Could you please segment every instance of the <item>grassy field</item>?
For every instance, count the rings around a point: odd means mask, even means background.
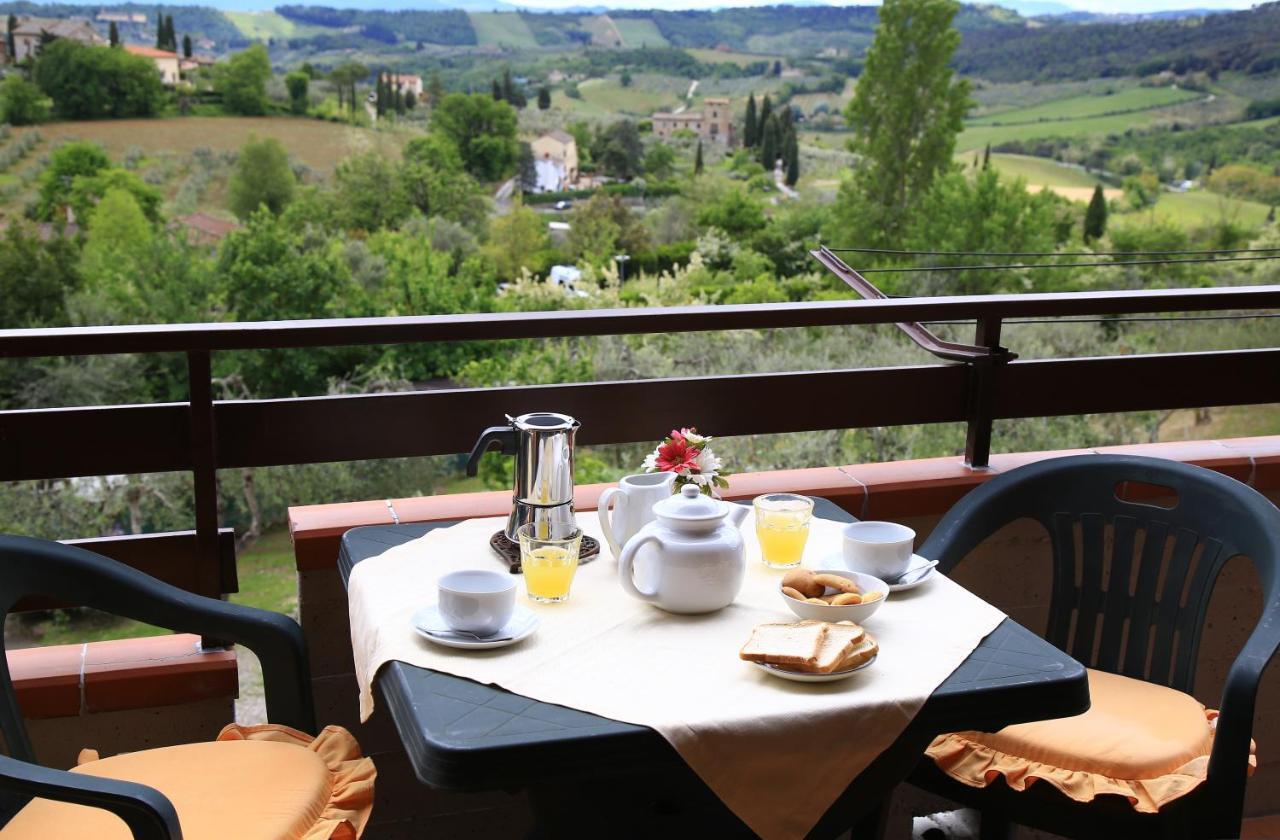
[[[1037,191],[1048,188],[1069,199],[1077,201],[1088,201],[1096,185],[1101,183],[1098,178],[1081,170],[1059,164],[1051,160],[1030,156],[1007,154],[991,154],[991,164],[1006,178],[1023,178],[1029,191]],[[1104,194],[1109,201],[1122,197],[1122,191],[1113,187],[1104,187]],[[972,154],[957,158],[962,165],[972,165]]]
[[[708,64],[723,63],[735,63],[740,66],[744,66],[761,61],[773,62],[781,57],[774,55],[727,51],[722,51],[714,49],[686,49],[688,53],[700,61]]]
[[[1228,129],[1261,128],[1280,123],[1280,115],[1267,118],[1228,124],[1224,127]]]
[[[624,41],[624,46],[629,48],[669,46],[669,43],[652,20],[635,18],[612,18]]]
[[[324,27],[301,25],[275,12],[238,12],[228,11],[223,14],[248,38],[263,40],[273,38],[310,37],[328,31]]]
[[[532,32],[518,13],[470,12],[469,16],[476,35],[478,44],[482,46],[500,46],[520,48],[536,48],[538,44]]]
[[[397,156],[405,138],[402,134],[375,131],[311,119],[286,117],[186,117],[169,119],[125,120],[43,124],[38,129],[44,138],[43,148],[50,148],[65,139],[95,140],[101,143],[113,159],[119,161],[130,147],[140,148],[146,154],[166,152],[187,154],[201,145],[217,151],[238,150],[251,136],[276,138],[300,161],[318,172],[329,172],[343,157],[368,149]]]
[[[623,36],[613,19],[607,14],[584,16],[578,19],[582,29],[592,35],[592,46],[607,47],[611,48],[623,46]]]
[[[648,116],[656,111],[670,109],[679,106],[681,99],[677,93],[643,88],[637,84],[624,88],[617,79],[612,77],[607,79],[590,79],[578,84],[582,99],[571,99],[558,89],[553,94],[553,107],[572,112],[575,116],[598,118],[604,118],[621,113],[633,116]]]
[[[1266,205],[1255,202],[1232,199],[1205,190],[1197,190],[1184,193],[1162,193],[1152,211],[1143,211],[1153,213],[1156,218],[1165,220],[1181,226],[1194,227],[1211,224],[1223,219],[1250,228],[1256,228],[1264,222],[1269,209]]]
[[[989,143],[993,146],[1016,140],[1024,141],[1050,137],[1075,138],[1094,136],[1118,135],[1129,129],[1143,128],[1155,121],[1158,111],[1143,111],[1134,113],[1017,125],[967,125],[957,140],[957,150],[962,152],[982,149]]]
[[[1106,95],[1091,95],[1070,97],[1033,106],[1006,111],[972,120],[969,125],[1005,125],[1051,121],[1064,121],[1158,108],[1196,99],[1204,98],[1204,94],[1168,87],[1134,87]]]

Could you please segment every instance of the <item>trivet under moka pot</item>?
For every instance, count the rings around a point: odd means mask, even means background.
[[[509,541],[502,529],[493,534],[490,540],[490,546],[498,557],[506,562],[512,575],[522,573],[519,544]],[[599,542],[594,538],[583,534],[579,555],[579,565],[585,564],[593,560],[599,555],[600,547]]]

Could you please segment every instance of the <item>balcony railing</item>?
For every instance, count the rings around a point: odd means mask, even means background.
[[[184,353],[188,361],[188,402],[0,411],[0,481],[31,480],[131,473],[191,471],[195,484],[195,532],[162,536],[173,556],[162,577],[208,595],[235,590],[227,534],[218,534],[217,469],[462,453],[497,416],[553,408],[582,419],[582,444],[635,443],[687,420],[687,405],[698,404],[700,424],[724,436],[963,421],[969,425],[967,459],[976,469],[986,465],[993,420],[1000,419],[1280,402],[1280,348],[1020,361],[998,346],[1005,319],[1280,309],[1280,286],[862,300],[857,301],[235,323],[95,327],[0,331],[0,358],[102,355],[130,353]],[[896,367],[276,399],[214,400],[210,356],[221,351],[363,345],[944,321],[975,321],[975,346],[993,351],[965,361]],[[113,539],[110,553],[126,562],[154,565],[158,537]]]

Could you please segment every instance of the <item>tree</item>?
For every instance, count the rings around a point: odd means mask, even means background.
[[[529,142],[521,142],[519,160],[517,170],[518,185],[522,192],[531,193],[536,191],[538,183],[535,155]]]
[[[166,15],[165,21],[166,33],[166,46],[163,48],[171,52],[177,52],[177,41],[176,32],[172,15]]]
[[[407,111],[411,111],[415,109],[417,104],[417,97],[412,89],[405,90],[404,101],[404,106]]]
[[[539,88],[537,99],[537,107],[541,110],[548,110],[551,105],[551,94],[549,88],[545,86]]]
[[[431,107],[438,106],[445,96],[445,92],[443,84],[439,76],[438,72],[433,72],[428,84],[427,93]]]
[[[720,229],[734,238],[740,239],[764,228],[766,223],[762,204],[757,198],[749,194],[737,183],[725,190],[713,200],[704,203],[697,218],[699,224]]]
[[[90,287],[129,290],[143,272],[143,262],[154,238],[154,232],[150,222],[129,191],[117,187],[107,191],[88,218],[89,229],[81,259],[81,272]]]
[[[771,115],[767,121],[763,124],[762,139],[760,143],[760,162],[770,173],[776,166],[782,150],[782,138],[778,119],[776,115]]]
[[[702,174],[704,166],[703,153],[703,145],[700,139],[697,144],[694,167],[694,175],[697,176]]]
[[[241,220],[247,220],[263,206],[272,214],[279,214],[293,198],[296,181],[285,147],[275,138],[251,138],[240,151],[229,184],[229,207]]]
[[[772,70],[772,75],[776,77],[780,77],[782,72],[782,66],[780,60],[775,59]]]
[[[110,160],[100,145],[86,141],[72,141],[56,149],[50,157],[50,162],[41,175],[36,215],[42,219],[52,219],[60,216],[64,207],[70,205],[72,188],[76,177],[91,176],[111,167]]]
[[[756,145],[757,139],[757,120],[756,103],[754,97],[754,93],[751,93],[747,102],[744,124],[744,131],[743,144],[745,148],[752,148]]]
[[[384,155],[373,151],[345,158],[335,169],[334,178],[335,217],[345,229],[371,231],[398,227],[412,209],[404,182],[394,166]]]
[[[183,50],[183,57],[189,59],[193,56],[193,47],[191,38],[189,34],[184,34],[182,42]],[[309,72],[308,75],[310,77]]]
[[[1160,195],[1160,183],[1155,173],[1150,170],[1145,170],[1138,174],[1127,177],[1123,180],[1122,185],[1127,201],[1134,210],[1141,210],[1156,205]]]
[[[783,155],[785,166],[785,176],[784,181],[787,186],[794,188],[798,180],[800,172],[798,143],[796,135],[793,128],[787,134]]]
[[[382,117],[386,113],[387,107],[387,84],[385,80],[385,74],[380,70],[376,77],[375,86],[375,112],[378,117]]]
[[[92,220],[97,215],[95,211],[107,193],[114,191],[127,193],[150,223],[159,223],[161,219],[161,205],[164,197],[157,188],[148,184],[135,173],[119,168],[105,168],[91,175],[80,175],[73,177],[66,201],[82,225],[91,226]]]
[[[632,76],[628,70],[623,70],[619,80],[622,87],[626,88],[632,86]]]
[[[299,71],[294,71],[286,74],[284,81],[290,98],[291,110],[294,114],[301,115],[306,113],[308,106],[309,77],[306,73]]]
[[[1086,243],[1100,238],[1105,234],[1108,214],[1107,204],[1102,186],[1100,184],[1095,186],[1094,192],[1088,205],[1084,219],[1083,236]]]
[[[756,145],[759,145],[763,138],[764,127],[772,113],[772,104],[769,96],[767,94],[762,98],[760,110],[756,124],[757,128],[756,133]]]
[[[156,22],[156,29],[157,33],[156,40],[156,49],[164,49],[165,39],[165,30],[164,17],[162,12],[157,9]]]
[[[670,147],[661,142],[655,142],[645,154],[643,162],[643,170],[649,177],[660,180],[668,179],[674,171],[675,153]]]
[[[592,145],[592,157],[606,174],[625,180],[629,180],[642,172],[643,145],[636,124],[629,120],[621,120],[611,124],[598,134]]]
[[[0,323],[9,328],[64,326],[70,324],[65,300],[82,285],[77,265],[78,247],[70,237],[54,237],[45,242],[32,227],[15,219],[0,236],[0,311]],[[8,392],[7,383],[0,382],[0,393]]]
[[[404,150],[400,174],[410,203],[426,217],[441,217],[472,227],[480,226],[486,216],[487,208],[478,183],[464,171],[461,156],[451,141],[439,134],[430,134],[410,140]]]
[[[853,98],[845,110],[846,122],[855,134],[849,146],[862,160],[841,191],[839,216],[846,231],[858,231],[867,243],[892,243],[899,240],[907,222],[936,179],[951,166],[955,140],[970,105],[968,81],[956,79],[949,63],[961,38],[951,25],[960,5],[954,0],[887,0],[879,9],[879,22]]]
[[[576,260],[595,265],[606,265],[611,262],[614,255],[620,253],[634,253],[646,250],[651,246],[646,228],[620,197],[597,192],[586,202],[575,208],[570,215],[570,228],[565,245]]]
[[[17,21],[15,15],[10,13],[7,18],[6,40],[7,54],[11,60],[16,59],[16,54],[14,32],[17,26]]]
[[[133,55],[123,50],[103,49],[64,38],[55,40],[44,47],[32,73],[33,81],[52,99],[57,116],[71,120],[152,116],[157,111],[163,97],[163,85],[151,59]]]
[[[989,168],[990,162],[991,144],[988,142],[985,147],[982,158],[982,169],[985,170]]]
[[[356,92],[356,85],[358,81],[367,78],[369,71],[364,65],[356,62],[347,62],[334,68],[330,74],[330,79],[338,90],[340,107],[345,98],[350,112],[354,116],[357,107]]]
[[[497,180],[509,174],[516,162],[519,151],[517,139],[517,116],[509,104],[495,101],[485,95],[453,93],[446,96],[437,104],[433,116],[432,132],[438,132],[450,140],[457,149],[466,171],[483,180]]]
[[[0,122],[17,126],[34,124],[44,121],[48,115],[47,99],[38,87],[16,73],[5,78],[0,85]]]
[[[108,37],[110,46],[115,47],[119,47],[119,34],[117,25],[115,21],[110,21]]]
[[[496,78],[492,80],[491,89],[491,96],[494,101],[503,101],[503,92],[499,81]]]
[[[224,109],[231,113],[252,116],[262,115],[266,112],[268,105],[266,86],[271,76],[271,65],[266,47],[260,43],[254,45],[231,56],[229,60],[218,65],[215,80],[215,89],[221,94]]]
[[[517,205],[509,212],[492,220],[485,252],[494,263],[499,279],[509,281],[517,278],[522,268],[535,265],[531,258],[548,247],[548,237],[546,223],[541,215],[525,207]]]

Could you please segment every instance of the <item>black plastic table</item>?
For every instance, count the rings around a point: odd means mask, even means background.
[[[541,837],[585,836],[607,832],[609,836],[751,836],[751,832],[707,789],[667,742],[652,729],[526,698],[492,686],[394,661],[387,664],[375,679],[380,709],[391,713],[418,780],[432,787],[457,791],[526,790],[535,807]],[[859,833],[874,833],[891,790],[909,774],[930,741],[941,733],[962,730],[994,731],[1011,724],[1081,714],[1089,705],[1086,671],[1081,664],[1010,619],[1005,619],[932,694],[911,724],[852,784],[812,830],[811,837],[831,837],[855,825]],[[343,536],[338,567],[345,585],[355,564],[452,522],[352,528]],[[826,499],[816,499],[815,515],[838,521],[854,521],[850,515]]]

